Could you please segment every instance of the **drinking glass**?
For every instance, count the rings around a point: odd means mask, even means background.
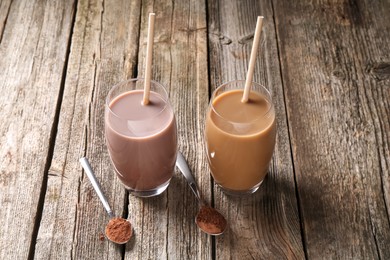
[[[106,143],[111,160],[117,176],[129,192],[135,196],[144,197],[156,196],[162,193],[168,186],[172,176],[176,159],[177,147],[177,133],[175,115],[169,102],[167,92],[163,86],[155,81],[151,81],[149,102],[146,106],[142,104],[143,97],[144,79],[138,78],[128,80],[121,82],[113,87],[108,94],[105,105],[105,131]]]
[[[252,82],[248,103],[244,103],[241,101],[245,84],[245,80],[235,80],[221,85],[213,92],[207,112],[204,131],[206,146],[207,157],[213,179],[217,185],[221,187],[223,191],[229,194],[250,194],[255,192],[259,187],[266,176],[275,146],[276,133],[275,112],[270,93],[267,89],[258,83]]]

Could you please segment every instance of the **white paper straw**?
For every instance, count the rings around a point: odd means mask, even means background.
[[[258,16],[257,21],[255,33],[252,47],[249,64],[246,80],[245,85],[242,101],[244,103],[248,102],[249,96],[249,95],[251,88],[253,76],[257,53],[259,45],[262,27],[263,21],[264,16]]]
[[[147,45],[146,60],[145,73],[144,90],[144,94],[142,104],[146,106],[149,102],[150,86],[151,82],[152,66],[153,48],[154,34],[154,29],[155,13],[150,13],[149,15],[148,26]]]

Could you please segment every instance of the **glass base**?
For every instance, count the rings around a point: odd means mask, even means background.
[[[156,196],[159,195],[165,191],[169,185],[170,181],[169,179],[168,181],[154,189],[146,190],[136,190],[125,186],[126,190],[128,190],[131,195],[138,197],[143,197],[143,198]]]
[[[259,188],[263,182],[263,179],[261,182],[252,188],[248,190],[235,190],[229,189],[224,187],[219,184],[217,184],[220,189],[226,194],[230,195],[235,196],[247,195],[255,193]]]

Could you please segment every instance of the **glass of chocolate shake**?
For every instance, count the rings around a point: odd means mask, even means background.
[[[111,89],[106,99],[105,110],[105,130],[106,142],[110,156],[113,165],[117,176],[129,192],[135,196],[144,197],[156,196],[162,193],[168,186],[172,176],[176,159],[177,147],[177,133],[175,117],[171,106],[168,99],[168,95],[164,87],[155,81],[151,81],[149,103],[146,105],[142,104],[144,92],[143,88],[144,84],[144,80],[140,78],[127,80],[116,85]]]
[[[221,187],[223,191],[229,194],[242,194],[253,193],[259,188],[267,173],[274,149],[276,136],[275,112],[270,93],[260,84],[252,82],[251,90],[249,94],[249,99],[247,103],[242,102],[244,88],[245,84],[245,80],[236,80],[224,84],[217,88],[212,95],[206,117],[206,122],[204,131],[205,135],[208,162],[210,167],[211,173],[217,185]]]

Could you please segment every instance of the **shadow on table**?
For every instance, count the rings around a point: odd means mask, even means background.
[[[298,199],[294,181],[292,177],[287,178],[282,172],[268,174],[268,175],[257,192],[251,195],[235,196],[227,195],[223,193],[217,188],[217,193],[221,193],[222,203],[216,203],[216,207],[221,207],[223,212],[228,218],[230,225],[228,232],[221,238],[216,241],[221,245],[220,250],[226,250],[228,247],[231,252],[242,252],[244,259],[246,256],[258,259],[270,258],[292,256],[298,258],[304,258],[302,233],[298,205]],[[300,192],[304,192],[311,197],[317,208],[322,206],[321,191],[321,187],[300,187]],[[247,252],[243,252],[240,248],[246,248]]]

